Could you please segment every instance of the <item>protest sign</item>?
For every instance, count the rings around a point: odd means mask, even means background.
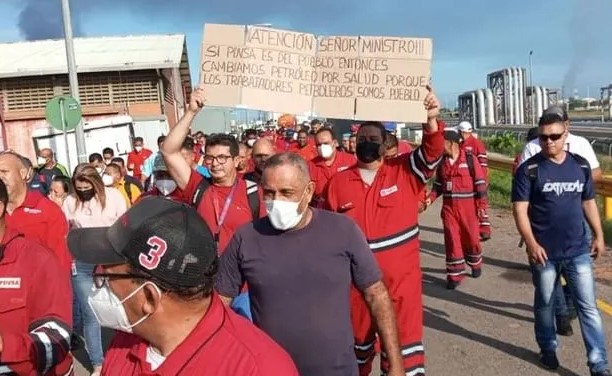
[[[204,39],[202,49],[201,82],[206,91],[207,105],[229,107],[243,107],[260,110],[363,120],[376,120],[414,122],[426,121],[426,112],[422,103],[426,93],[425,86],[429,83],[432,52],[431,39],[413,38],[347,36],[318,37],[312,34],[254,26],[207,24],[204,29]]]

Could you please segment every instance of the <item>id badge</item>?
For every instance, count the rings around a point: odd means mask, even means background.
[[[448,181],[447,183],[446,181],[446,190],[447,192],[451,192],[452,190],[452,182]]]
[[[71,270],[72,276],[76,276],[77,274],[76,262],[75,264],[74,260],[71,265]]]

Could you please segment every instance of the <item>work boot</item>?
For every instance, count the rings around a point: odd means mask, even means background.
[[[540,355],[540,362],[543,367],[550,370],[554,370],[558,369],[559,365],[559,362],[556,356],[556,352],[547,351],[543,351]]]
[[[447,280],[447,289],[452,290],[454,290],[460,285],[460,281]]]
[[[472,277],[475,278],[479,278],[482,274],[482,269],[480,268],[476,269],[472,269]]]
[[[481,231],[480,236],[480,241],[483,242],[487,242],[485,241],[490,240],[491,236],[491,235],[487,233],[482,233]]]
[[[573,334],[573,329],[571,325],[571,322],[568,316],[559,316],[557,317],[556,318],[556,332],[558,335],[565,336],[572,336]]]
[[[607,370],[596,372],[592,372],[591,370],[591,376],[612,376],[612,372],[608,369],[605,369]]]

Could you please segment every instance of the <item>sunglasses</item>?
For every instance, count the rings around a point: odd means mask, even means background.
[[[542,141],[546,141],[550,139],[552,141],[558,141],[563,135],[563,133],[559,133],[561,134],[547,134],[549,135],[542,134],[538,135],[539,140]]]

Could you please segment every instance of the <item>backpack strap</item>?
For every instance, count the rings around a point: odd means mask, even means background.
[[[129,199],[130,203],[133,203],[132,198],[132,188],[133,184],[129,181],[128,180],[124,180],[124,189],[128,198],[128,201]]]
[[[591,169],[590,165],[586,159],[579,155],[574,153],[568,152],[568,153],[579,165],[585,175],[585,180],[588,179]]]
[[[474,157],[471,148],[469,149],[465,149],[466,158],[466,162],[469,170],[470,175],[474,181],[475,177]]]
[[[192,198],[192,200],[191,204],[197,209],[199,206],[206,190],[210,187],[211,183],[207,178],[202,178],[202,179],[196,188],[196,189]]]
[[[260,216],[260,201],[258,191],[258,184],[255,182],[250,180],[246,180],[247,192],[247,196],[253,220],[257,220]]]

